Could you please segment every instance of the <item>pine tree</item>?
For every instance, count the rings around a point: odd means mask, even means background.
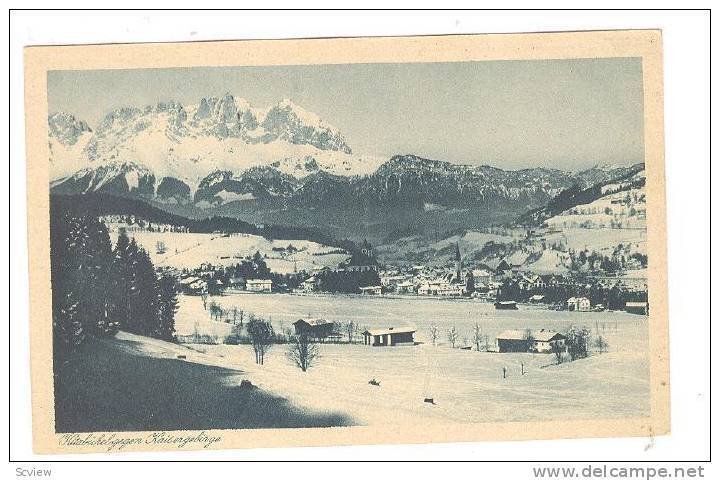
[[[159,293],[158,280],[149,256],[144,249],[138,247],[131,257],[130,305],[130,309],[128,321],[129,331],[138,334],[151,336],[155,330],[157,324]],[[130,245],[134,245],[134,239]]]
[[[178,303],[176,289],[175,278],[168,275],[163,275],[159,282],[159,302],[158,323],[155,329],[155,337],[163,340],[172,341],[175,339],[174,317],[178,307]]]
[[[114,335],[118,329],[118,324],[112,317],[114,298],[112,294],[113,278],[111,273],[112,261],[112,249],[107,228],[104,223],[95,218],[87,218],[88,236],[87,262],[90,267],[86,293],[90,310],[89,314],[93,320],[94,333],[98,335]]]
[[[114,283],[113,292],[115,300],[114,305],[114,318],[119,324],[121,329],[127,329],[130,305],[130,296],[131,272],[130,259],[132,255],[130,247],[130,241],[125,230],[121,228],[113,254],[112,263],[113,281]]]

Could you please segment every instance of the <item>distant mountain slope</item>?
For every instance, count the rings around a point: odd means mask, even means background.
[[[523,213],[549,204],[548,211],[534,214],[541,221],[562,208],[595,196],[586,186],[626,176],[633,168],[598,166],[576,174],[545,168],[506,170],[489,166],[462,165],[410,155],[396,155],[388,159],[355,154],[342,132],[319,117],[286,99],[265,109],[254,107],[245,100],[228,95],[206,98],[191,106],[170,101],[144,107],[129,107],[112,110],[95,128],[67,113],[55,113],[48,118],[52,193],[57,194],[104,194],[146,201],[171,213],[190,218],[217,216],[239,218],[250,223],[305,227],[340,237],[383,239],[395,233],[425,234],[511,222]]]
[[[606,183],[615,179],[620,179],[637,172],[639,168],[644,168],[644,164],[640,163],[628,166],[600,164],[579,172],[574,176],[580,181],[580,188],[586,189],[595,185]]]
[[[98,216],[119,215],[131,215],[158,224],[165,224],[187,228],[189,232],[198,233],[208,233],[217,232],[254,234],[270,239],[295,239],[308,240],[327,245],[339,245],[339,241],[317,230],[294,226],[272,225],[268,224],[257,225],[234,218],[219,216],[204,217],[198,219],[190,218],[168,212],[151,204],[146,200],[115,196],[101,192],[81,195],[72,195],[50,194],[50,211],[64,211],[79,214]]]
[[[540,225],[549,219],[579,205],[589,204],[613,192],[620,192],[645,186],[644,164],[640,163],[626,169],[615,170],[619,177],[606,177],[599,183],[587,188],[583,189],[576,185],[563,191],[551,200],[544,206],[528,211],[517,219],[517,223],[521,225],[534,226]]]
[[[196,216],[199,210],[203,216],[216,215],[242,218],[250,222],[319,227],[338,237],[384,237],[390,232],[412,225],[441,230],[507,222],[530,207],[544,204],[562,190],[573,185],[578,181],[568,172],[541,168],[509,171],[487,166],[466,166],[409,155],[399,155],[390,159],[374,172],[361,176],[341,176],[320,170],[297,178],[270,165],[257,166],[238,172],[231,170],[215,170],[200,180],[194,189],[180,179],[159,176],[143,166],[131,162],[106,164],[95,169],[85,169],[55,184],[52,192],[68,194],[100,192],[152,201],[177,214]]]

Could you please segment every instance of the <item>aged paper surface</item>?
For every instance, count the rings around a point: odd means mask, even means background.
[[[670,430],[661,36],[657,30],[564,33],[27,47],[25,61],[33,440],[36,453],[65,453],[638,436],[664,435]],[[101,220],[114,256],[99,274],[75,262],[77,244],[57,243],[67,252],[54,258],[65,283],[51,282],[51,237],[87,228],[77,218],[57,216],[60,227],[51,233],[50,195],[60,207]],[[132,286],[124,298],[115,275],[121,236],[129,237],[159,275],[150,296],[155,315],[132,309],[144,288]],[[173,328],[163,327],[163,286],[177,293]],[[232,76],[247,82],[247,93],[212,90]],[[426,127],[433,115],[462,129],[438,133]],[[53,360],[53,300],[56,304],[56,344],[68,352]],[[474,111],[481,109],[488,123],[480,133]],[[203,225],[203,217],[224,217],[225,224]],[[547,126],[532,123],[533,115],[547,116]],[[382,121],[388,135],[371,130]],[[262,327],[274,330],[264,343]]]

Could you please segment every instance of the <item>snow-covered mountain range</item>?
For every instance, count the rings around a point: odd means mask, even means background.
[[[49,116],[49,131],[51,178],[56,183],[71,176],[84,177],[91,171],[101,170],[108,174],[122,172],[129,175],[135,166],[153,173],[159,183],[166,176],[182,181],[194,191],[203,179],[213,171],[226,170],[239,173],[255,166],[274,164],[277,169],[299,178],[319,169],[338,175],[359,175],[373,172],[382,160],[376,157],[355,155],[340,131],[317,116],[288,100],[283,100],[266,109],[255,108],[245,100],[227,94],[223,97],[202,98],[197,105],[184,106],[176,102],[161,103],[143,108],[123,108],[109,112],[92,131],[84,121],[62,112]],[[110,179],[92,185],[106,185]]]
[[[227,94],[220,98],[205,98],[188,107],[172,101],[142,108],[122,108],[109,113],[94,127],[66,113],[55,113],[48,118],[52,192],[57,194],[106,193],[146,200],[174,213],[198,217],[216,214],[238,217],[251,222],[323,227],[339,235],[382,235],[408,228],[419,230],[443,230],[509,221],[530,209],[544,205],[564,190],[577,185],[580,189],[625,175],[629,168],[598,166],[576,174],[547,168],[505,170],[485,165],[472,166],[399,154],[388,159],[356,154],[338,129],[287,99],[265,109],[254,108],[246,101]]]

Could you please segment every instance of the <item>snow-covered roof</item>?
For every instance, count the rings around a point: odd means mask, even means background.
[[[323,325],[332,324],[332,321],[329,321],[325,319],[315,318],[311,318],[313,319],[298,319],[300,320],[294,322],[293,324],[297,324],[302,322],[307,324],[311,326],[319,326]]]
[[[527,330],[507,330],[497,335],[496,339],[511,340],[528,340],[528,333],[531,339],[539,341],[546,342],[551,340],[558,336],[565,339],[565,336],[555,331],[542,329],[528,332]]]
[[[368,334],[373,336],[393,334],[402,333],[413,333],[417,330],[415,327],[407,326],[402,327],[393,327],[382,329],[370,329],[366,330],[363,334]]]
[[[643,302],[629,301],[625,303],[626,308],[627,307],[644,307],[648,304],[647,302]]]
[[[245,282],[248,284],[259,284],[272,283],[272,280],[268,279],[250,279]]]
[[[491,276],[492,274],[493,273],[486,269],[474,269],[476,270],[472,270],[472,275],[475,277]]]

